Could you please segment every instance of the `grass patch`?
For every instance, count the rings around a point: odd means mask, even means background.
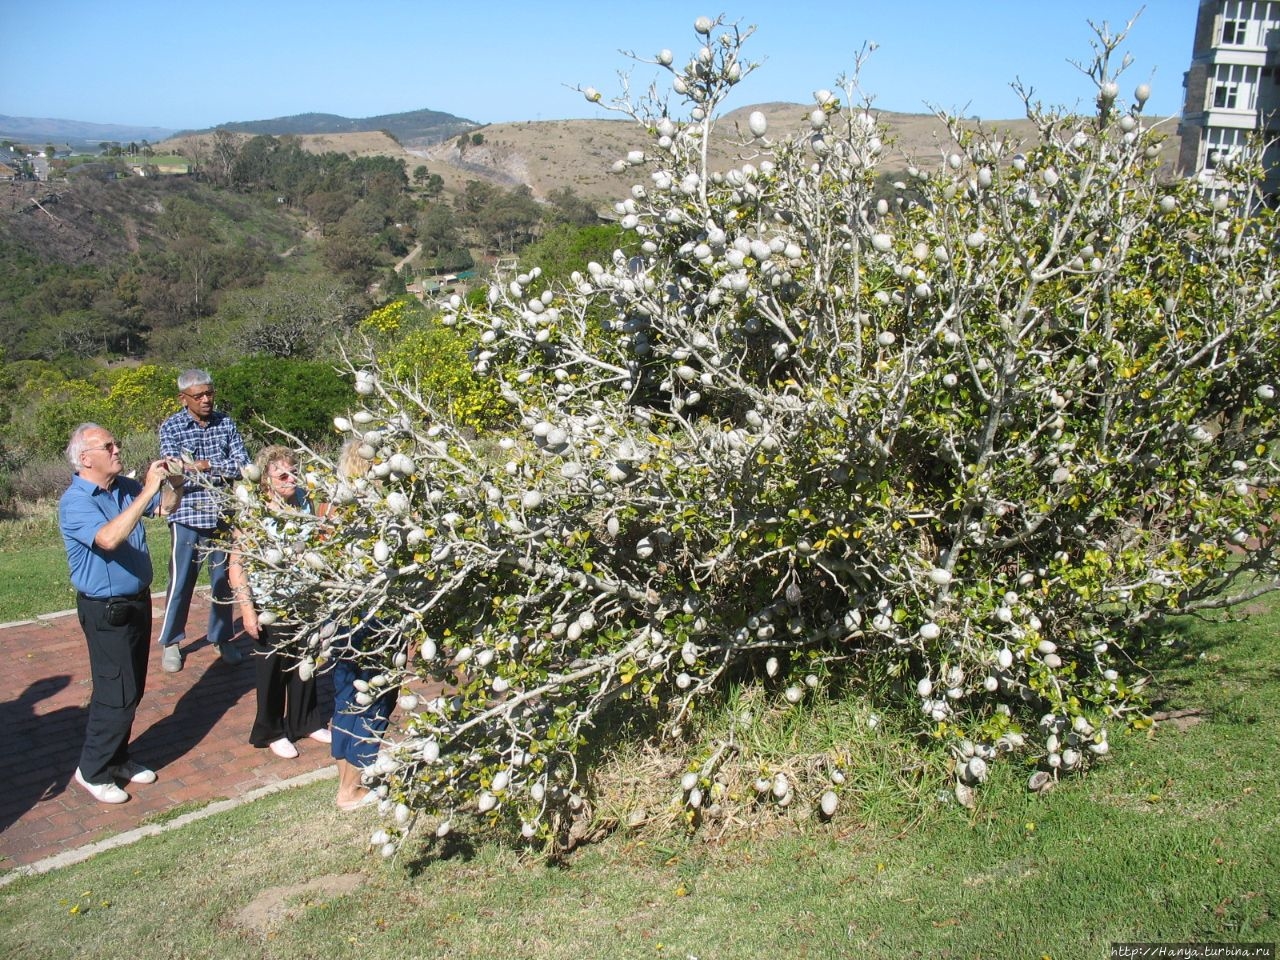
[[[0,580],[6,587],[0,594],[0,623],[29,619],[41,614],[70,609],[75,604],[75,594],[69,580],[65,549],[57,526],[56,503],[42,503],[13,518],[0,521]],[[149,546],[153,546],[153,539],[149,529],[148,536]]]
[[[358,955],[371,960],[412,957],[653,958],[862,957],[1105,957],[1110,941],[1238,942],[1280,940],[1280,830],[1276,829],[1275,797],[1280,795],[1280,668],[1275,667],[1280,617],[1270,611],[1243,623],[1196,624],[1168,635],[1157,664],[1166,709],[1197,708],[1201,722],[1114,737],[1112,754],[1087,777],[1063,782],[1043,796],[1025,792],[1026,770],[1014,763],[998,763],[973,812],[950,803],[844,805],[831,824],[780,820],[766,829],[685,834],[677,825],[614,834],[555,869],[507,845],[454,834],[442,843],[422,828],[397,859],[385,862],[365,850],[377,816],[336,812],[330,782],[283,792],[41,877],[20,878],[0,892],[0,930],[10,955],[38,959],[120,954],[143,960],[178,956],[302,958]],[[820,707],[821,726],[840,738],[836,704]],[[862,769],[859,782],[873,786],[894,774]],[[889,765],[893,755],[860,751],[861,763]],[[916,809],[913,821],[891,820]]]
[[[58,528],[56,502],[44,502],[23,510],[18,516],[0,521],[0,581],[5,587],[0,593],[0,623],[32,619],[37,616],[75,608],[75,592],[70,583],[64,544]],[[153,566],[152,592],[164,591],[169,583],[167,565],[170,546],[170,535],[167,523],[161,519],[148,519],[144,521]],[[207,570],[202,566],[199,583],[207,586]]]
[[[224,801],[229,798],[216,796],[207,799],[188,801],[178,804],[173,807],[163,811],[159,811],[144,818],[139,822],[139,826],[154,825],[162,825],[173,821],[187,814],[201,810],[212,804]]]

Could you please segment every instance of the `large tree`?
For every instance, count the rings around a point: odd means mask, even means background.
[[[263,284],[230,292],[221,299],[217,320],[234,328],[238,355],[301,359],[312,359],[333,354],[335,345],[345,338],[367,309],[367,302],[333,277],[283,274],[271,274]]]
[[[1111,734],[1143,711],[1140,629],[1156,619],[1237,603],[1278,586],[1268,495],[1276,481],[1277,217],[1258,202],[1254,161],[1234,159],[1217,194],[1157,178],[1159,134],[1143,113],[1147,87],[1122,100],[1114,54],[1122,39],[1101,27],[1090,76],[1098,109],[1085,117],[1027,107],[1039,135],[1025,144],[945,118],[954,137],[939,163],[915,165],[893,199],[875,194],[886,135],[853,78],[816,94],[807,134],[773,138],[757,113],[741,136],[751,159],[723,172],[708,168],[705,148],[727,95],[755,66],[742,56],[748,31],[700,18],[695,55],[683,66],[660,54],[685,119],[664,98],[613,102],[653,138],[618,164],[641,175],[618,211],[640,246],[553,283],[532,267],[472,300],[451,299],[446,319],[475,334],[474,370],[496,380],[514,428],[478,441],[433,400],[375,363],[355,376],[361,408],[336,422],[373,464],[367,476],[344,480],[317,459],[314,496],[336,503],[333,526],[305,545],[273,543],[268,524],[244,541],[277,604],[265,615],[293,623],[304,671],[340,650],[380,669],[365,696],[427,679],[448,689],[426,703],[404,694],[405,728],[371,773],[394,823],[384,851],[417,810],[438,814],[442,833],[462,811],[519,825],[524,835],[555,842],[591,805],[583,745],[612,703],[660,709],[670,728],[683,728],[730,679],[759,675],[792,704],[855,676],[954,753],[957,797],[967,804],[998,753],[1017,750],[1039,767],[1033,786],[1107,753]],[[816,765],[798,762],[760,776],[762,797],[786,804],[801,790],[833,812],[839,787],[800,778]],[[718,750],[685,779],[683,803],[696,812],[730,750]],[[245,530],[265,506],[245,487]],[[354,654],[345,639],[359,626],[365,641]]]

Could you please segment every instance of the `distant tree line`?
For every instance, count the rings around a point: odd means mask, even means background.
[[[134,140],[127,144],[113,141],[106,141],[99,143],[99,149],[104,157],[120,157],[124,156],[133,157],[151,157],[155,155],[155,150],[147,139],[143,139],[139,142]]]

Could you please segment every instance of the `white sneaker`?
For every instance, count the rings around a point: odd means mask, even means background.
[[[326,727],[322,727],[308,734],[309,738],[321,743],[328,744],[332,742],[332,736],[330,730]]]
[[[114,783],[100,784],[91,784],[85,780],[79,768],[75,772],[74,779],[100,802],[110,804],[118,804],[126,802],[130,799],[129,794]]]
[[[184,655],[176,642],[163,647],[162,658],[162,671],[172,673],[180,672],[183,667]]]
[[[299,757],[299,752],[291,741],[286,738],[280,738],[269,743],[269,749],[277,756],[284,759],[292,759]]]
[[[122,764],[109,768],[112,775],[129,781],[136,784],[150,784],[156,782],[157,776],[154,771],[130,760]]]

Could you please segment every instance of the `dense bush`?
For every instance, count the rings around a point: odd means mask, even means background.
[[[641,245],[554,284],[533,267],[478,303],[452,298],[447,320],[480,335],[473,369],[495,380],[516,429],[477,446],[441,403],[375,362],[354,380],[366,408],[339,422],[374,465],[351,483],[316,465],[316,497],[339,505],[325,539],[275,544],[266,526],[245,544],[278,605],[266,615],[296,623],[305,672],[315,668],[357,623],[368,633],[360,659],[381,669],[366,695],[426,678],[451,689],[426,703],[405,692],[406,729],[372,771],[393,828],[377,836],[386,853],[417,810],[440,815],[442,835],[463,811],[555,844],[591,809],[585,744],[611,704],[660,710],[672,732],[687,729],[731,678],[760,677],[782,704],[800,704],[856,674],[927,739],[953,752],[956,798],[967,804],[998,754],[1015,753],[1037,770],[1033,787],[1106,754],[1112,734],[1144,715],[1138,628],[1157,619],[1235,603],[1278,586],[1267,496],[1276,482],[1276,215],[1257,203],[1255,157],[1228,158],[1219,194],[1157,179],[1158,136],[1142,113],[1147,87],[1121,100],[1113,56],[1121,38],[1100,31],[1092,70],[1097,113],[1078,117],[1027,106],[1039,136],[1026,144],[948,120],[954,141],[937,164],[916,166],[892,200],[876,195],[885,134],[852,79],[815,95],[808,134],[771,139],[759,113],[743,134],[753,160],[721,174],[706,168],[704,146],[727,94],[755,66],[742,57],[744,34],[702,17],[695,26],[700,47],[684,67],[658,54],[688,119],[676,119],[667,100],[613,103],[652,137],[617,166],[645,172],[617,212]],[[755,779],[761,805],[789,805],[800,790],[829,816],[839,803],[839,769],[821,787],[766,768]],[[719,749],[684,777],[681,797],[692,816],[718,793],[717,765],[734,751],[729,729]],[[244,527],[262,506],[246,486]]]
[[[30,458],[56,458],[63,450],[74,427],[85,421],[96,422],[122,434],[153,430],[166,415],[177,408],[176,369],[149,364],[101,369],[84,378],[66,378],[48,364],[14,364],[10,371],[15,375],[15,391],[7,398],[11,418],[5,430],[5,445],[20,462]]]
[[[176,383],[178,368],[147,364],[96,370],[86,378],[67,378],[49,364],[10,364],[11,386],[4,391],[8,417],[3,430],[4,471],[8,495],[29,500],[54,494],[65,482],[63,451],[73,428],[84,421],[98,422],[128,441],[124,456],[128,467],[139,468],[159,453],[155,435],[162,420],[179,408]],[[250,445],[278,441],[279,436],[264,426],[265,421],[309,444],[333,437],[332,418],[349,407],[350,387],[334,365],[328,362],[255,358],[215,371],[219,408],[233,414]],[[141,437],[152,437],[151,443],[140,443]]]
[[[140,444],[137,438],[154,434],[159,421],[176,407],[176,371],[151,364],[97,370],[88,379],[68,378],[50,363],[25,362],[6,365],[3,395],[5,415],[0,433],[0,501],[33,501],[55,496],[65,487],[68,470],[63,453],[73,428],[85,421],[98,422],[112,430],[126,443],[124,457],[128,469],[144,466],[155,453],[147,450],[159,443]]]
[[[637,240],[616,224],[593,224],[589,225],[561,224],[548,231],[539,239],[523,250],[520,255],[521,262],[539,267],[547,280],[566,282],[574,271],[582,269],[589,261],[608,261],[615,250],[622,250],[629,254],[638,253],[639,245]]]
[[[477,374],[472,368],[472,358],[477,346],[476,337],[442,325],[413,299],[401,299],[387,304],[362,321],[361,329],[370,340],[389,375],[414,387],[434,409],[438,409],[458,427],[474,432],[495,426],[508,412],[493,381]]]
[[[268,357],[243,360],[230,367],[214,371],[219,408],[233,414],[247,444],[253,446],[280,441],[279,430],[307,444],[317,444],[332,435],[332,422],[335,415],[350,405],[350,386],[332,362]]]

